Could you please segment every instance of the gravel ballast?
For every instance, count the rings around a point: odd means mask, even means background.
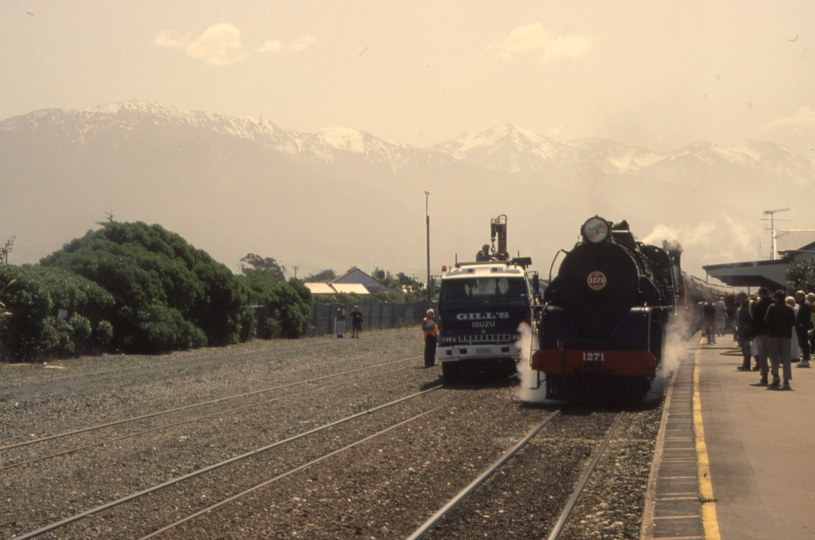
[[[0,365],[0,447],[96,425],[183,407],[188,409],[0,452],[0,468],[86,445],[86,449],[1,470],[4,506],[0,511],[0,537],[12,537],[197,470],[441,384],[440,368],[422,369],[421,334],[415,329],[363,333],[361,339],[314,338],[295,341],[258,341],[235,347],[192,351],[162,356],[107,356],[64,361],[51,365]],[[418,417],[383,434],[283,478],[162,534],[161,538],[405,538],[555,409],[520,402],[519,382],[475,381],[439,389],[269,450],[179,485],[106,511],[44,536],[56,538],[138,538],[214,503],[407,419]],[[520,538],[546,530],[558,518],[561,504],[610,423],[611,412],[597,409],[562,415],[433,533],[433,538],[456,537],[478,530],[481,535],[510,530]],[[566,529],[565,538],[636,538],[661,407],[628,411]],[[195,408],[189,406],[217,399],[224,400]],[[334,375],[311,383],[305,380]]]

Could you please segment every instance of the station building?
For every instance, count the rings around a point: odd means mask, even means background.
[[[778,230],[776,234],[773,259],[709,265],[703,267],[708,276],[716,278],[730,286],[746,288],[764,286],[772,290],[787,289],[787,271],[792,264],[807,261],[815,258],[815,230],[796,230],[784,231]]]

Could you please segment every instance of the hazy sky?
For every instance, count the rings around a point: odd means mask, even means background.
[[[815,158],[815,1],[726,2],[580,1],[447,2],[427,1],[164,1],[142,0],[138,2],[0,0],[0,119],[46,108],[73,109],[135,98],[188,109],[262,118],[284,127],[304,131],[333,126],[353,127],[387,139],[422,147],[508,122],[560,140],[599,137],[658,150],[674,150],[698,140],[736,142],[745,139],[770,139],[808,158]]]

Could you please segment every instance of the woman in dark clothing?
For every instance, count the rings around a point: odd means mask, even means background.
[[[355,305],[353,310],[350,314],[351,319],[352,323],[352,338],[359,338],[359,333],[360,333],[363,320],[363,316],[360,310],[359,311],[359,306]]]
[[[792,308],[785,303],[786,293],[782,290],[778,290],[772,295],[773,302],[768,308],[764,319],[767,329],[767,353],[771,363],[771,373],[773,377],[773,381],[767,389],[776,390],[780,389],[779,364],[783,364],[783,373],[784,379],[783,390],[791,390],[789,382],[791,378],[790,340],[792,336],[792,328],[796,325],[795,314]]]
[[[735,326],[738,342],[742,352],[743,358],[743,365],[737,368],[741,371],[749,372],[751,369],[751,348],[752,320],[751,311],[747,294],[743,292],[739,292],[737,296],[737,302],[740,304],[735,313]]]

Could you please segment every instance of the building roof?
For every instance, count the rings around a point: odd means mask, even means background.
[[[354,267],[345,274],[331,281],[331,285],[342,284],[362,284],[368,289],[374,289],[378,291],[386,292],[390,289],[385,285],[364,272],[358,268]],[[365,294],[367,294],[367,289]]]
[[[362,284],[356,283],[335,283],[333,282],[329,285],[339,293],[349,293],[360,294],[364,295],[369,293],[368,289]]]
[[[336,292],[329,284],[321,282],[308,282],[303,284],[310,290],[312,294],[335,294]]]
[[[815,229],[802,229],[780,230],[776,230],[776,245],[778,252],[788,251],[798,249],[813,249],[810,247],[806,247],[815,244]]]
[[[789,258],[785,257],[781,259],[720,264],[703,266],[708,275],[716,278],[731,286],[742,287],[759,287],[764,286],[773,290],[781,288],[786,289],[786,277],[788,266],[792,262]]]

